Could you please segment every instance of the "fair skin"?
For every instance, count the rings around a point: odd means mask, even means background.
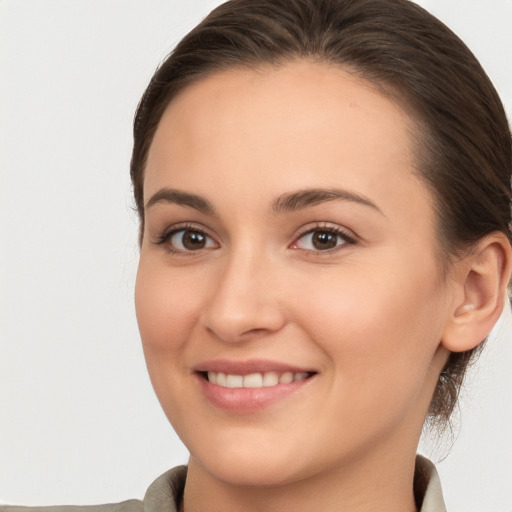
[[[415,174],[411,134],[414,124],[403,110],[364,82],[338,68],[301,60],[281,67],[218,72],[186,88],[168,107],[160,123],[149,152],[144,181],[145,223],[136,291],[137,313],[149,374],[161,405],[191,454],[184,500],[186,512],[341,511],[416,511],[412,489],[415,452],[429,403],[449,349],[468,350],[456,322],[480,311],[480,283],[469,260],[449,268],[447,279],[441,279],[432,196]],[[498,297],[509,266],[502,238],[487,241],[484,252],[500,281],[486,296]],[[216,384],[218,374],[229,374],[231,389],[222,379]],[[464,291],[468,280],[474,281],[471,294]],[[487,323],[500,314],[496,305]],[[465,307],[470,299],[477,307]]]

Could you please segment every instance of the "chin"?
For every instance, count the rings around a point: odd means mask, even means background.
[[[282,486],[294,481],[301,479],[297,474],[297,468],[293,461],[280,461],[274,456],[245,457],[234,455],[236,456],[220,457],[216,458],[210,462],[210,460],[206,460],[196,461],[215,479],[221,481],[228,485],[240,487],[257,487],[261,488]]]
[[[294,447],[285,443],[267,442],[257,442],[253,439],[242,441],[233,435],[229,442],[223,442],[218,439],[210,439],[200,446],[192,447],[190,465],[200,467],[215,479],[230,485],[248,487],[277,487],[304,478],[300,473],[298,447]]]

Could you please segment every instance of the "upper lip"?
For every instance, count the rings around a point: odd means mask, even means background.
[[[236,375],[245,375],[253,373],[259,373],[274,372],[281,373],[290,372],[297,373],[301,372],[316,373],[313,369],[276,361],[259,359],[253,359],[240,361],[225,359],[216,359],[197,364],[193,369],[196,372],[206,372],[210,371],[219,373],[219,372]]]

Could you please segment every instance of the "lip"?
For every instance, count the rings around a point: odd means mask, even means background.
[[[213,360],[198,364],[193,369],[201,390],[206,399],[216,407],[231,412],[248,413],[260,411],[293,395],[306,386],[315,378],[317,371],[312,369],[275,361],[255,359],[243,361],[224,360]],[[267,387],[255,388],[229,388],[210,383],[203,375],[208,371],[239,375],[247,375],[252,373],[279,372],[308,373],[312,375],[304,380]]]
[[[242,361],[222,359],[217,359],[197,364],[192,370],[199,373],[211,371],[216,372],[221,372],[229,374],[244,375],[255,373],[261,373],[273,371],[280,373],[290,372],[297,373],[301,372],[310,373],[317,373],[316,369],[292,365],[276,361],[259,359],[254,359]]]

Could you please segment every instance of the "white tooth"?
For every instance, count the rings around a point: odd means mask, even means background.
[[[226,374],[220,372],[216,374],[216,384],[222,386],[226,387]]]
[[[208,374],[208,379],[210,383],[215,384],[216,384],[216,380],[217,374],[215,372],[209,371]]]
[[[243,386],[243,376],[239,375],[235,375],[229,374],[227,375],[226,376],[226,387],[231,388],[242,388]]]
[[[279,382],[279,377],[277,373],[275,372],[267,372],[263,374],[262,385],[268,387],[277,385]]]
[[[294,380],[294,377],[292,372],[284,372],[279,379],[279,383],[281,384],[285,384],[290,383]]]
[[[308,373],[306,372],[299,372],[294,374],[294,381],[300,381],[304,380],[308,377]]]
[[[262,374],[260,373],[252,373],[254,374],[249,374],[244,376],[243,379],[243,387],[246,388],[257,388],[262,387],[263,379]]]

